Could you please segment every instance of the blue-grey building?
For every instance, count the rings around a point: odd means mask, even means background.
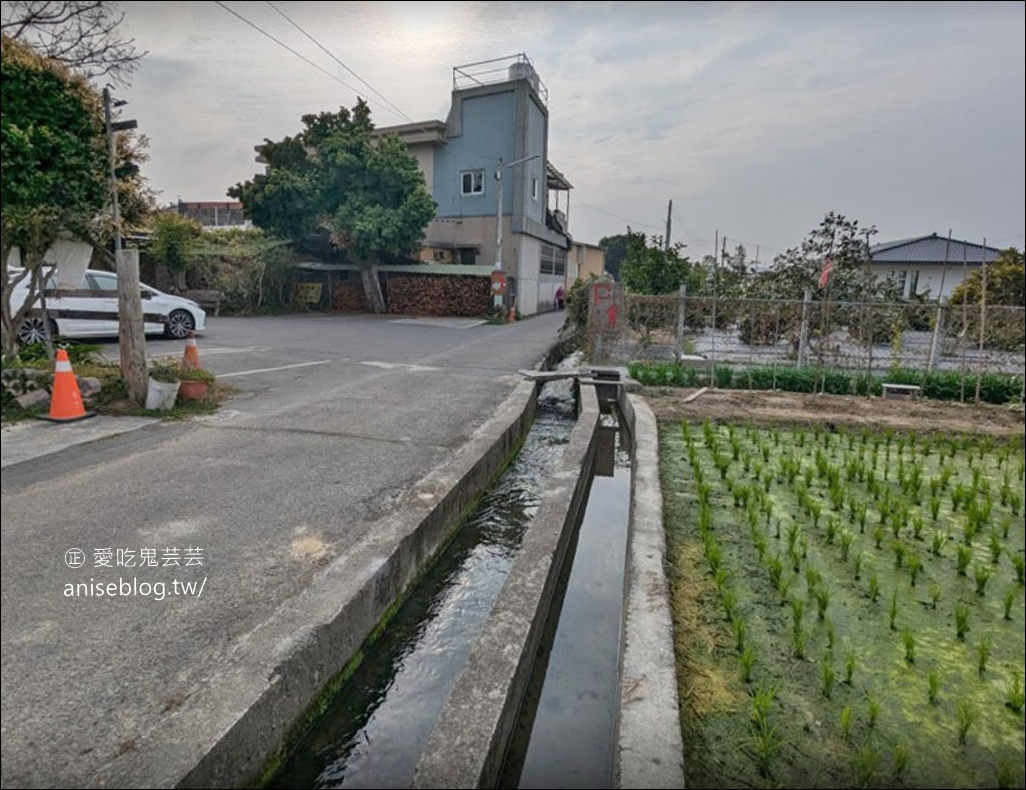
[[[902,297],[927,296],[932,299],[947,299],[966,277],[986,263],[993,263],[1000,253],[999,249],[966,241],[948,238],[934,234],[875,244],[870,249],[873,270],[878,277],[895,279]]]
[[[510,282],[505,301],[526,316],[553,307],[555,290],[566,281],[567,253],[572,244],[568,224],[570,182],[548,161],[549,115],[547,90],[525,54],[454,67],[450,110],[445,121],[435,120],[376,129],[375,135],[396,133],[417,158],[437,207],[437,216],[427,228],[420,258],[426,262],[462,264],[484,273],[500,267]]]

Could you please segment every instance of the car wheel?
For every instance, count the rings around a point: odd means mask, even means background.
[[[47,323],[49,323],[49,333],[51,338],[57,337],[57,330],[56,325],[53,320],[46,320],[40,316],[33,316],[25,319],[20,326],[18,333],[19,342],[26,345],[45,342],[47,333]]]
[[[187,334],[195,329],[195,320],[191,313],[185,310],[174,310],[169,315],[166,323],[164,335],[168,338],[181,340],[186,338]]]

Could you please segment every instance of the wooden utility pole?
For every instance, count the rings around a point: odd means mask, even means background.
[[[116,171],[116,152],[113,132],[136,127],[136,121],[112,123],[110,88],[104,88],[103,93],[105,121],[111,183],[115,257],[118,286],[119,346],[121,375],[126,381],[129,400],[140,406],[145,404],[148,386],[144,330],[137,254],[128,256],[123,255]]]
[[[664,249],[668,252],[670,248],[671,242],[672,208],[672,199],[669,201],[666,222],[664,245]]]

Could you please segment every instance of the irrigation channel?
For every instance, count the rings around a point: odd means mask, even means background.
[[[521,449],[448,546],[413,589],[360,664],[267,787],[275,788],[410,787],[420,756],[508,574],[546,488],[547,479],[558,464],[575,421],[576,405],[572,379],[547,382],[540,391],[536,415]],[[630,438],[619,425],[615,406],[604,407],[588,501],[569,549],[502,772],[502,787],[609,787],[612,780],[624,572],[630,497]]]

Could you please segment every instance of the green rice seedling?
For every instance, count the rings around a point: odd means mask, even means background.
[[[922,540],[922,533],[925,525],[921,516],[917,515],[912,518],[913,538],[918,541]]]
[[[752,752],[759,773],[764,777],[772,778],[772,764],[782,745],[782,741],[776,725],[767,725],[763,726],[753,725],[751,729],[751,740]]]
[[[1001,535],[1003,539],[1007,540],[1009,536],[1009,532],[1011,528],[1012,524],[1012,520],[1011,516],[1007,515],[1002,518],[1000,526],[1001,526]]]
[[[752,535],[753,543],[760,561],[764,560],[765,553],[768,547],[768,541],[764,534],[757,532]]]
[[[735,616],[737,608],[737,594],[733,589],[727,588],[720,588],[720,594],[721,602],[723,606],[727,620],[733,620]]]
[[[788,548],[788,555],[791,561],[791,566],[794,573],[796,574],[800,571],[801,563],[801,549],[796,546]]]
[[[846,704],[842,709],[840,715],[840,727],[843,740],[847,743],[849,743],[851,739],[851,730],[853,721],[853,715],[851,707]]]
[[[792,617],[792,625],[794,629],[800,629],[803,624],[804,607],[805,605],[803,599],[796,597],[792,597],[790,601]]]
[[[863,553],[861,550],[856,552],[853,558],[854,579],[857,581],[861,579],[861,571],[864,559]]]
[[[988,661],[992,650],[993,644],[990,635],[985,635],[977,645],[977,655],[978,661],[977,666],[979,676],[985,675]]]
[[[876,602],[879,598],[880,594],[879,581],[876,573],[871,573],[869,580],[869,596],[872,602]]]
[[[790,592],[793,582],[793,577],[786,576],[781,578],[777,585],[777,591],[780,603],[782,606],[788,602],[790,596]]]
[[[1011,788],[1016,786],[1016,771],[1011,760],[1001,756],[998,760],[995,776],[995,783],[998,788]]]
[[[814,595],[817,607],[817,615],[819,620],[824,620],[826,611],[831,597],[829,589],[825,585],[821,585],[815,588]]]
[[[947,539],[947,534],[941,530],[934,530],[932,537],[931,552],[936,556],[941,556],[943,547]]]
[[[1011,620],[1011,610],[1018,593],[1018,588],[1014,587],[1009,587],[1005,592],[1002,598],[1003,611],[1005,620]]]
[[[735,640],[735,648],[739,654],[743,653],[746,642],[747,632],[746,624],[743,618],[736,617],[731,620],[732,629]]]
[[[959,576],[966,576],[968,566],[972,558],[972,551],[971,547],[963,545],[959,545],[956,550],[956,570]]]
[[[1012,680],[1005,684],[1005,705],[1011,709],[1014,713],[1020,713],[1026,703],[1026,689],[1020,679],[1018,674],[1014,674]]]
[[[892,594],[889,610],[889,625],[891,631],[897,631],[896,620],[899,610],[897,595],[897,589]]]
[[[969,628],[970,607],[965,603],[960,601],[955,604],[954,612],[956,627],[956,636],[961,641],[965,641],[965,635]]]
[[[938,521],[939,514],[941,503],[941,499],[936,496],[932,496],[930,502],[930,510],[931,516],[934,522]]]
[[[740,665],[742,681],[746,684],[750,684],[753,679],[753,675],[757,654],[754,646],[750,642],[745,645],[740,657]]]
[[[870,692],[867,696],[867,724],[870,729],[874,729],[878,721],[880,712],[880,703]]]
[[[939,673],[935,670],[929,672],[927,677],[928,685],[928,700],[931,705],[935,706],[939,704],[939,694],[941,686]]]
[[[914,635],[909,629],[905,629],[902,633],[902,640],[904,648],[904,653],[905,661],[910,664],[915,664],[915,653],[916,641]]]
[[[910,575],[910,583],[914,588],[916,585],[918,576],[922,568],[922,561],[918,553],[910,550],[908,553],[906,561]]]
[[[989,547],[993,564],[998,564],[1004,549],[1003,541],[999,532],[995,529],[990,532],[989,539]]]
[[[818,525],[822,510],[822,506],[818,501],[812,500],[809,505],[809,510],[813,520],[813,525],[814,529],[818,529]]]
[[[857,748],[852,757],[852,764],[854,784],[859,788],[869,788],[875,786],[874,778],[881,758],[880,752],[874,742],[870,741]]]
[[[716,589],[722,594],[727,588],[729,584],[729,575],[725,567],[718,566],[713,573],[713,578]]]
[[[803,478],[806,488],[811,486],[814,474],[814,470],[812,466],[805,466],[803,470]]]
[[[796,545],[801,534],[800,527],[795,523],[788,526],[786,533],[786,540],[789,549],[793,549]]]
[[[868,505],[864,502],[860,502],[857,508],[856,513],[857,520],[859,527],[860,534],[864,534],[865,530],[868,512]]]
[[[883,539],[885,536],[885,532],[881,524],[877,524],[872,534],[874,541],[874,545],[877,550],[881,549]]]
[[[1019,516],[1023,502],[1022,496],[1017,492],[1013,492],[1009,498],[1009,505],[1014,515]]]
[[[893,541],[892,546],[895,557],[895,567],[898,569],[902,568],[904,563],[907,552],[907,548],[904,543],[901,539]]]
[[[937,604],[942,596],[942,591],[940,585],[936,583],[931,583],[928,592],[931,602],[931,608],[936,610]]]
[[[768,723],[768,718],[770,710],[775,699],[775,689],[760,684],[755,690],[752,696],[752,702],[751,719],[753,724],[764,728]]]
[[[775,531],[774,536],[778,541],[781,537],[781,523],[778,518],[775,522]]]
[[[823,661],[821,665],[821,689],[823,696],[830,700],[835,678],[832,655],[829,651],[824,654]]]
[[[793,629],[792,630],[792,651],[795,658],[800,659],[805,659],[805,638],[804,629],[798,627]]]
[[[967,740],[967,736],[970,729],[978,717],[978,710],[971,701],[959,699],[956,704],[956,708],[958,724],[958,741],[959,745],[965,745]]]
[[[835,517],[830,517],[827,522],[826,527],[826,542],[828,545],[832,545],[837,536],[840,525],[840,520]]]
[[[845,672],[844,683],[849,686],[852,685],[854,672],[857,667],[857,656],[855,651],[852,649],[846,653],[845,660]]]
[[[1024,584],[1024,576],[1026,576],[1026,556],[1019,554],[1010,555],[1010,560],[1015,570],[1017,583],[1022,587]]]
[[[807,565],[805,571],[806,584],[810,595],[814,595],[815,588],[822,582],[822,575],[818,569],[811,565]]]
[[[985,565],[978,563],[974,567],[974,576],[976,588],[976,593],[982,597],[985,593],[985,589],[988,582],[993,574],[993,570]]]
[[[907,769],[910,757],[910,752],[909,747],[905,744],[900,742],[894,745],[892,756],[892,762],[894,778],[900,782]]]

